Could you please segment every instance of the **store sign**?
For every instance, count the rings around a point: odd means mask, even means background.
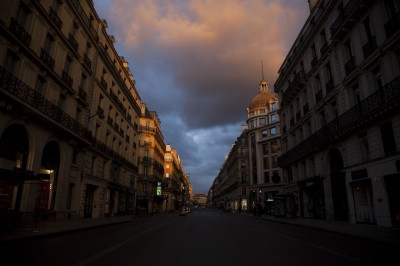
[[[162,189],[161,182],[159,182],[157,183],[156,194],[158,196],[162,196]]]
[[[40,211],[42,212],[48,210],[48,206],[49,198],[50,194],[51,184],[49,181],[45,181],[43,180],[39,182],[38,186],[36,202],[35,208]]]

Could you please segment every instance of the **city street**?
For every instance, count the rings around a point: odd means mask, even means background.
[[[253,265],[390,265],[398,248],[388,244],[297,226],[271,222],[242,214],[228,213],[211,209],[196,209],[185,217],[177,214],[161,214],[157,216],[144,218],[127,223],[35,239],[26,239],[1,243],[2,265]]]

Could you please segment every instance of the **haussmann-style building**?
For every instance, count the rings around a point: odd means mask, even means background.
[[[374,224],[382,226],[400,226],[400,114],[399,110],[400,94],[400,2],[393,0],[372,1],[360,0],[320,0],[310,1],[310,14],[279,70],[279,76],[275,84],[275,90],[279,95],[281,108],[279,112],[282,126],[282,154],[278,160],[278,165],[283,168],[283,176],[286,183],[285,189],[296,195],[296,204],[299,209],[298,216],[317,219],[336,220],[362,224]]]

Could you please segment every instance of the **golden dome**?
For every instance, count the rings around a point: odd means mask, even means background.
[[[250,113],[260,109],[266,109],[269,107],[269,103],[271,102],[275,102],[276,101],[276,97],[273,92],[269,90],[267,82],[263,79],[260,83],[259,92],[252,100],[249,107],[249,111]]]

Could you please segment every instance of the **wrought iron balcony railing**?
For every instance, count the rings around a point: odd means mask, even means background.
[[[92,65],[92,63],[87,54],[85,52],[84,54],[83,61],[86,66],[90,69],[91,69]]]
[[[61,109],[57,106],[48,100],[38,92],[31,88],[6,70],[6,69],[0,66],[0,87],[13,95],[32,108],[38,111],[52,120],[56,122],[63,127],[64,132],[66,130],[71,131],[83,139],[87,141],[92,141],[93,138],[91,132],[77,121],[67,114]]]
[[[52,70],[54,69],[55,61],[49,54],[46,50],[42,48],[42,50],[41,48],[40,58],[44,64]]]
[[[334,36],[339,30],[343,26],[344,26],[346,21],[357,8],[360,3],[364,1],[362,0],[349,0],[342,10],[341,12],[333,23],[330,28],[331,34],[331,36]]]
[[[72,34],[69,34],[68,41],[75,51],[79,51],[78,50],[79,45],[76,40]]]
[[[49,12],[49,16],[50,18],[53,22],[57,28],[61,30],[62,25],[62,21],[59,17],[55,11],[52,7],[50,7]]]
[[[30,45],[31,41],[31,36],[25,29],[17,20],[12,17],[11,20],[9,29],[21,42],[28,46]]]
[[[86,103],[87,101],[87,93],[82,89],[84,88],[79,87],[78,92],[78,96],[82,101]]]
[[[62,71],[61,79],[66,83],[69,88],[72,88],[73,82],[73,80],[65,70]]]
[[[304,71],[299,71],[301,72],[296,73],[293,80],[283,94],[283,99],[284,101],[288,101],[294,96],[297,91],[305,85],[305,76]]]
[[[394,103],[400,103],[400,76],[399,76],[378,91],[372,94],[358,104],[327,124],[309,137],[288,151],[278,158],[278,163],[280,167],[285,166],[296,160],[302,156],[314,150],[319,149],[331,141],[333,141],[339,137],[354,131],[372,119],[374,113],[376,119],[384,116],[393,109],[387,107],[394,107]]]

